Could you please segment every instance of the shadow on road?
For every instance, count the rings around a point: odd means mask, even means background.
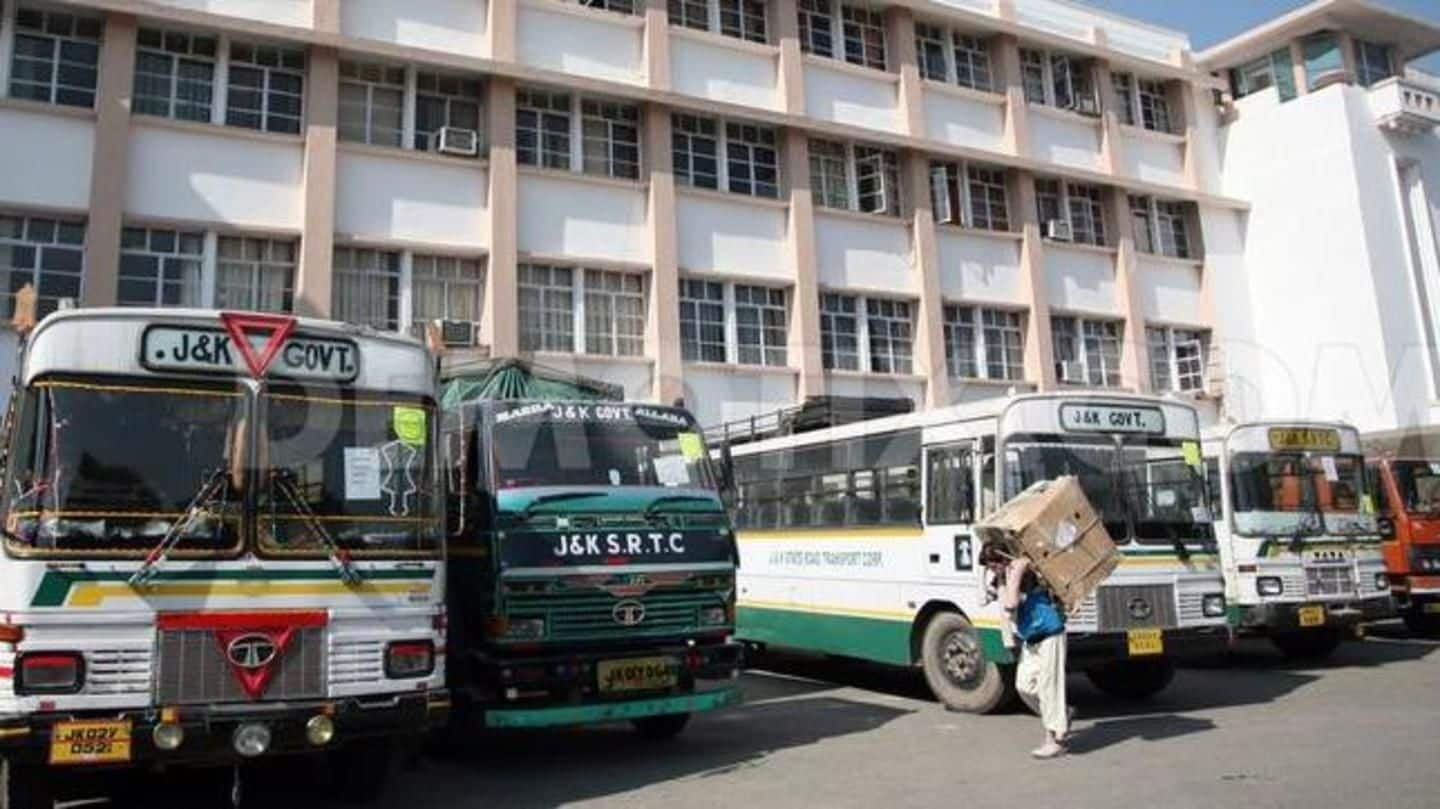
[[[1071,752],[1077,754],[1091,753],[1130,740],[1150,742],[1162,741],[1215,729],[1217,724],[1208,719],[1188,717],[1174,714],[1165,714],[1127,718],[1107,719],[1078,727],[1069,740],[1068,745]]]

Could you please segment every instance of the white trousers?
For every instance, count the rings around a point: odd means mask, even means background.
[[[1063,632],[1033,644],[1022,643],[1016,678],[1017,691],[1032,711],[1039,715],[1045,728],[1057,737],[1063,737],[1068,731],[1068,722],[1066,692],[1066,636]]]

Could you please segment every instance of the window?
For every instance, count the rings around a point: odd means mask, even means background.
[[[1051,53],[1037,49],[1021,48],[1022,85],[1027,102],[1071,110],[1090,116],[1098,115],[1099,111],[1089,62],[1063,53]]]
[[[890,524],[917,525],[920,518],[920,431],[909,431],[806,444],[761,455],[740,456],[734,461],[737,487],[736,524],[741,529],[777,528],[803,526],[835,527]]]
[[[919,73],[922,78],[937,81],[946,82],[950,80],[950,76],[946,54],[946,32],[943,27],[916,21],[915,32]]]
[[[1309,90],[1316,90],[1344,74],[1344,61],[1338,39],[1333,33],[1325,32],[1306,37],[1301,43]]]
[[[897,154],[891,150],[857,145],[853,147],[857,182],[857,209],[863,212],[899,215],[899,172]]]
[[[1021,49],[1022,84],[1025,98],[1027,102],[1035,104],[1046,104],[1048,99],[1047,86],[1046,59],[1042,52],[1026,49]]]
[[[1021,380],[1024,374],[1023,342],[1024,336],[1021,314],[1013,311],[946,304],[944,308],[944,330],[947,370],[952,378],[982,378],[998,380]]]
[[[297,243],[293,241],[221,236],[218,243],[216,308],[288,313],[293,309],[293,287],[296,265]]]
[[[1111,75],[1113,93],[1117,115],[1119,122],[1125,125],[1134,126],[1138,119],[1136,114],[1135,81],[1134,74],[1116,72]]]
[[[670,24],[702,31],[717,32],[725,36],[761,43],[767,42],[766,6],[763,0],[668,0],[668,13]]]
[[[1120,321],[1082,319],[1065,316],[1052,317],[1052,334],[1057,378],[1060,382],[1070,384],[1086,384],[1097,387],[1116,387],[1120,384],[1119,367],[1123,325]]]
[[[447,74],[422,71],[416,77],[414,148],[420,150],[430,150],[433,136],[442,128],[451,127],[479,132],[483,130],[481,119],[483,88],[480,80]]]
[[[1371,86],[1394,75],[1390,47],[1364,40],[1354,39],[1355,49],[1356,81],[1363,86]]]
[[[975,90],[990,91],[994,88],[993,77],[988,46],[984,41],[977,37],[957,32],[952,33],[953,49],[957,83]]]
[[[638,274],[613,271],[586,270],[584,276],[585,292],[584,299],[585,349],[587,353],[617,356],[638,356],[643,354],[646,315],[643,277]]]
[[[212,120],[215,62],[218,46],[217,37],[143,28],[139,30],[135,69],[133,112],[191,121],[208,122]]]
[[[782,367],[787,364],[787,311],[785,290],[753,285],[736,284],[734,288],[737,354],[739,363]]]
[[[521,88],[516,92],[517,160],[521,164],[568,170],[571,166],[571,97],[567,94]]]
[[[1136,78],[1132,73],[1114,73],[1111,78],[1118,116],[1121,123],[1132,126],[1140,126],[1150,131],[1173,132],[1173,127],[1168,93],[1164,82]]]
[[[200,232],[178,232],[172,229],[126,227],[122,230],[117,291],[117,303],[122,306],[173,306],[198,307],[203,305],[201,279],[205,236]]]
[[[1129,200],[1131,211],[1133,234],[1136,244],[1136,249],[1143,253],[1155,253],[1155,224],[1151,198],[1142,196],[1130,195]]]
[[[775,129],[757,125],[728,122],[725,127],[725,167],[730,192],[769,198],[779,198],[779,180],[777,138]]]
[[[930,169],[932,199],[937,223],[949,223],[990,230],[1004,231],[1009,229],[1007,189],[1004,170],[950,163],[932,163]]]
[[[631,179],[639,179],[639,107],[632,104],[584,99],[581,103],[583,170],[586,173]]]
[[[826,57],[834,57],[832,8],[830,0],[798,0],[798,23],[800,43],[803,51]]]
[[[622,14],[630,15],[635,13],[635,6],[633,0],[574,0],[577,4],[595,9],[611,11]]]
[[[1188,259],[1194,256],[1189,231],[1190,210],[1187,203],[1155,200],[1148,197],[1131,195],[1129,199],[1137,249],[1141,252],[1177,258]]]
[[[340,66],[338,138],[343,141],[395,147],[402,146],[405,87],[405,71],[402,67],[342,60]]]
[[[61,299],[78,299],[81,292],[84,258],[85,224],[79,221],[0,214],[0,274],[4,275],[3,296],[3,316],[8,318],[14,315],[15,293],[29,283],[37,293],[36,313],[39,318],[56,310]]]
[[[810,144],[810,161],[812,192],[816,203],[820,206],[899,216],[899,182],[898,159],[894,151],[861,145],[848,145],[832,141],[812,140]]]
[[[1036,180],[1036,189],[1038,216],[1048,238],[1100,246],[1106,244],[1106,237],[1103,198],[1104,190],[1097,186],[1074,183],[1063,183],[1057,180]],[[1069,226],[1070,238],[1066,239],[1052,231],[1050,222]]]
[[[520,325],[520,348],[525,351],[574,352],[574,316],[576,308],[574,277],[576,272],[571,268],[529,264],[521,264],[518,268],[518,294]]]
[[[860,371],[859,336],[859,323],[857,315],[857,297],[832,293],[823,293],[821,297],[821,334],[823,367],[828,370],[843,370]]]
[[[480,259],[432,255],[413,255],[411,262],[411,284],[412,334],[418,337],[424,334],[425,325],[435,320],[461,321],[479,324],[481,317],[483,278]]]
[[[960,525],[972,523],[974,517],[974,454],[968,449],[956,447],[929,449],[927,453],[928,475],[928,492],[927,523],[933,525]],[[960,561],[956,559],[957,569]]]
[[[675,179],[679,182],[696,187],[714,189],[719,187],[719,141],[718,126],[716,120],[688,114],[674,113],[672,117],[672,148]]]
[[[103,25],[100,19],[59,12],[20,7],[15,11],[13,54],[11,65],[9,93],[13,97],[69,106],[93,107],[97,85],[99,46]]]
[[[270,132],[299,134],[302,119],[304,74],[306,67],[305,55],[302,51],[269,46],[238,43],[231,43],[226,121],[228,125]]]
[[[954,82],[962,86],[984,91],[992,91],[992,77],[988,47],[980,38],[957,31],[951,31],[941,26],[916,22],[916,39],[920,74],[923,78],[944,82]]]
[[[864,6],[841,4],[845,50],[845,60],[850,63],[880,70],[886,70],[886,32],[883,14]]]
[[[1175,329],[1167,327],[1148,327],[1147,332],[1151,367],[1152,387],[1157,392],[1177,391],[1184,392],[1204,391],[1205,386],[1205,367],[1207,362],[1209,333],[1201,330]]]
[[[868,298],[866,302],[867,320],[869,340],[870,371],[878,373],[913,374],[913,322],[910,302],[887,299]]]
[[[809,143],[809,159],[813,197],[816,204],[825,207],[850,209],[848,169],[848,150],[844,143],[812,139]]]
[[[393,331],[399,327],[400,252],[336,246],[333,253],[333,281],[332,304],[334,319],[367,326],[380,330]]]
[[[1281,102],[1292,100],[1297,96],[1294,72],[1289,49],[1283,48],[1231,71],[1232,90],[1237,99],[1276,86]]]
[[[723,363],[727,361],[724,286],[721,282],[681,279],[680,284],[680,329],[682,356],[683,360]]]

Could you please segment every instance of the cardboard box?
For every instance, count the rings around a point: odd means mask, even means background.
[[[974,529],[982,547],[996,542],[1011,556],[1023,554],[1028,557],[1037,576],[1052,591],[1067,613],[1074,613],[1081,604],[1120,564],[1121,556],[1099,516],[1090,504],[1076,478],[1067,476],[1036,484],[1009,501]]]

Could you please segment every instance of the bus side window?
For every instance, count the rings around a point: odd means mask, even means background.
[[[1377,515],[1386,516],[1390,514],[1388,493],[1378,464],[1366,464],[1366,489],[1372,496]]]
[[[928,496],[926,522],[932,525],[949,525],[968,524],[974,521],[974,491],[972,469],[972,454],[969,449],[952,448],[932,449],[928,456]]]
[[[1205,460],[1206,487],[1208,494],[1210,511],[1212,520],[1219,519],[1222,512],[1222,492],[1221,488],[1222,484],[1219,469],[1219,459],[1212,457]]]
[[[988,453],[984,459],[981,475],[981,514],[988,515],[998,509],[1000,502],[996,489],[996,456],[992,453]]]

